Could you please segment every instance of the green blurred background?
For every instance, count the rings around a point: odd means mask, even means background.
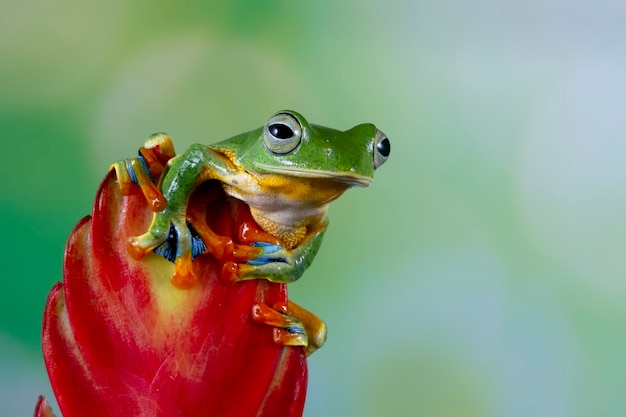
[[[132,156],[150,133],[164,130],[172,135],[179,150],[194,142],[210,143],[259,126],[275,111],[289,107],[316,123],[343,129],[368,120],[378,125],[392,140],[392,155],[369,189],[352,190],[330,208],[331,226],[317,260],[300,282],[291,285],[291,297],[323,317],[329,325],[329,343],[310,359],[310,387],[305,416],[547,416],[626,416],[626,278],[625,274],[626,152],[626,2],[603,0],[473,1],[265,0],[220,2],[110,1],[3,1],[0,5],[0,132],[3,151],[0,216],[3,231],[0,303],[0,416],[31,416],[38,393],[52,397],[39,348],[40,318],[47,291],[60,277],[65,238],[77,220],[90,211],[96,187],[112,161]]]

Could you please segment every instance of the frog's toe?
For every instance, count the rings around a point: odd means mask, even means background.
[[[287,259],[285,249],[280,245],[264,242],[255,242],[250,246],[258,247],[263,251],[256,257],[246,262],[249,265],[257,266],[259,265],[263,265],[274,262],[279,262],[288,263]]]
[[[273,308],[263,303],[258,303],[253,305],[252,310],[252,317],[255,322],[260,323],[274,327],[273,335],[273,339],[276,344],[283,346],[308,346],[308,337],[304,326],[302,322],[296,318],[288,314],[284,311],[275,307]]]
[[[151,171],[145,158],[141,154],[137,157],[118,161],[111,165],[110,169],[114,169],[120,188],[121,195],[129,195],[134,194],[135,186],[139,188],[146,199],[150,208],[154,212],[159,212],[163,210],[167,207],[167,201],[156,184],[155,178]]]
[[[137,260],[141,259],[148,253],[161,244],[164,239],[160,239],[151,234],[152,233],[147,233],[140,236],[130,237],[127,242],[127,249],[129,254],[132,258]]]
[[[192,262],[191,253],[186,253],[176,259],[175,264],[175,271],[171,279],[171,283],[176,287],[182,289],[186,289],[190,288],[195,285],[197,281],[197,277],[193,270],[193,266]]]
[[[284,346],[296,346],[307,347],[309,343],[308,342],[308,337],[305,331],[302,329],[291,328],[287,329],[275,328],[273,334],[273,340],[277,345]]]

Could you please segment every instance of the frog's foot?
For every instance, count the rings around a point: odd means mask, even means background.
[[[222,271],[222,278],[226,283],[231,283],[243,280],[258,279],[260,278],[275,282],[285,283],[293,281],[294,260],[292,253],[279,244],[264,242],[255,242],[246,248],[254,249],[253,255],[239,262],[225,262]]]
[[[308,347],[308,336],[305,327],[301,321],[287,313],[286,305],[278,303],[271,307],[263,303],[255,303],[252,308],[252,317],[255,322],[265,324],[274,327],[273,339],[276,344],[283,346],[297,346]]]
[[[305,350],[307,356],[311,355],[315,351],[323,346],[327,337],[327,328],[325,323],[318,317],[314,314],[290,300],[288,302],[287,313],[296,318],[303,324],[308,338],[308,344]]]
[[[143,157],[138,157],[115,162],[112,166],[116,173],[122,195],[131,195],[135,193],[134,186],[138,186],[146,199],[152,211],[157,212],[163,210],[167,205],[167,201],[155,184],[154,179],[148,170]]]
[[[258,256],[263,250],[249,245],[235,244],[231,237],[217,235],[206,223],[204,219],[205,213],[205,208],[197,203],[193,203],[189,207],[187,214],[188,224],[192,234],[192,247],[193,257],[203,253],[211,253],[215,259],[222,262],[232,261],[239,262],[245,262]]]
[[[192,264],[192,259],[206,251],[206,246],[191,224],[187,223],[183,216],[173,216],[164,212],[156,214],[148,232],[142,235],[130,238],[127,245],[128,251],[133,258],[140,259],[152,251],[162,256],[175,264],[175,271],[171,279],[172,284],[180,288],[188,288],[194,285],[197,281]]]
[[[122,195],[130,195],[134,193],[134,186],[138,186],[149,204],[152,212],[161,212],[167,205],[167,201],[157,186],[158,180],[163,171],[168,160],[172,158],[175,154],[173,145],[170,137],[162,132],[151,136],[146,142],[144,147],[140,148],[137,157],[118,161],[111,165],[111,169],[115,170]]]
[[[165,242],[168,238],[169,232],[173,226],[176,232],[176,225],[173,220],[170,220],[171,216],[164,213],[159,213],[155,215],[148,231],[142,235],[130,237],[127,243],[127,249],[132,258],[139,260],[156,248]]]
[[[171,262],[176,263],[178,251],[178,232],[174,224],[170,223],[170,228],[166,239],[151,251],[160,255]],[[191,255],[192,259],[206,252],[207,247],[202,238],[191,223],[187,222],[187,227],[191,235]]]
[[[278,240],[273,236],[263,232],[255,231],[255,227],[245,222],[240,227],[238,240],[245,244],[235,243],[231,237],[217,235],[207,224],[205,219],[206,201],[197,199],[190,204],[187,213],[188,225],[192,233],[192,244],[196,239],[203,244],[202,249],[198,253],[209,253],[224,266],[222,277],[227,284],[246,278],[251,279],[260,277],[254,273],[261,266],[278,262],[287,263],[290,255],[282,246],[278,244]]]
[[[293,247],[273,236],[266,233],[253,233],[248,236],[244,233],[240,233],[243,237],[242,241],[248,244],[248,247],[259,251],[254,256],[238,263],[234,262],[225,262],[222,269],[222,279],[227,282],[252,279],[264,279],[277,283],[290,283],[300,278],[315,256],[322,240],[326,222],[319,227],[313,228],[297,246]]]
[[[246,262],[249,265],[255,266],[264,265],[275,262],[288,263],[288,254],[286,250],[280,245],[266,242],[254,242],[251,246],[255,247],[260,248],[260,252],[255,258],[251,259]]]

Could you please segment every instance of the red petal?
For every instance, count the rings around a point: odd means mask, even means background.
[[[225,284],[218,278],[222,265],[209,255],[200,256],[192,263],[200,282],[192,289],[182,290],[171,285],[169,279],[173,272],[173,265],[158,255],[150,254],[140,261],[131,260],[126,251],[126,238],[146,232],[152,215],[141,195],[122,197],[113,175],[109,174],[98,191],[92,218],[85,218],[74,229],[67,244],[64,268],[64,285],[58,284],[51,291],[46,308],[43,333],[44,356],[52,384],[64,417],[133,415],[140,416],[301,416],[305,397],[307,373],[303,348],[277,346],[272,339],[272,328],[251,321],[251,308],[254,303],[263,302],[269,305],[287,301],[286,285],[259,280]],[[240,221],[250,215],[244,204],[224,203],[211,205],[209,216],[220,217],[221,233],[231,233],[233,238]]]

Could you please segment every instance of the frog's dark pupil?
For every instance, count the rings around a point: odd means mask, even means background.
[[[387,157],[389,156],[390,152],[390,141],[386,138],[385,138],[377,144],[377,149],[382,156]]]
[[[293,137],[294,133],[291,128],[283,124],[273,124],[269,126],[269,132],[275,137],[281,139],[287,139]]]

